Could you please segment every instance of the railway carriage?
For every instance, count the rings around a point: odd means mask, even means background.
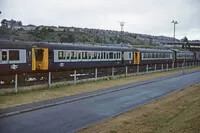
[[[175,63],[184,63],[184,61],[187,62],[191,62],[195,61],[196,55],[196,53],[194,52],[188,51],[174,50],[173,50],[175,54]]]
[[[66,44],[49,44],[49,71],[69,70],[76,69],[95,68],[93,67],[99,68],[108,67],[123,66],[133,64],[133,49],[128,48],[124,47],[115,47],[95,46],[82,45]],[[45,44],[40,44],[43,45]]]
[[[136,48],[134,52],[134,64],[136,65],[153,64],[160,64],[169,63],[173,63],[174,59],[174,52],[170,50],[166,50],[154,49],[138,48]]]
[[[200,61],[200,52],[199,51],[195,51],[195,56],[196,54],[195,59],[196,61]]]
[[[31,50],[32,46],[27,43],[22,42],[6,41],[0,41],[0,75],[7,75],[16,73],[20,73],[31,72]]]
[[[97,67],[96,68],[108,67],[123,66],[133,64],[133,49],[125,47],[110,47],[100,46],[78,45],[66,43],[67,44],[47,43],[29,43],[14,41],[4,41],[0,40],[0,75],[7,75],[17,73],[33,73],[38,72],[57,71],[61,71],[75,69],[81,69]]]

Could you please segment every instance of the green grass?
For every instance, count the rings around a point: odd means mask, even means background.
[[[111,132],[120,133],[200,133],[200,82],[199,84],[193,85],[185,89],[168,95],[161,99],[145,105],[116,117],[102,122],[80,131],[80,133],[87,133],[96,132],[107,133]]]

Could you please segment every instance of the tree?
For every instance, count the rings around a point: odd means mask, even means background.
[[[188,48],[186,47],[190,48],[190,45],[187,37],[186,36],[182,39],[181,40],[184,44],[183,43],[182,48]]]
[[[21,26],[22,26],[22,22],[20,21],[18,21],[18,25]]]
[[[5,19],[4,18],[1,22],[1,26],[7,27],[7,20]]]

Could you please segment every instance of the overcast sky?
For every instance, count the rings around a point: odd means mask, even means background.
[[[200,0],[120,0],[55,0],[0,0],[0,10],[2,13],[0,16],[0,20],[4,19],[10,19],[21,20],[23,24],[45,25],[64,26],[71,26],[85,28],[107,29],[112,30],[120,30],[119,22],[124,21],[125,23],[124,30],[129,32],[136,33],[141,33],[154,35],[158,35],[173,36],[173,24],[170,22],[173,20],[177,20],[179,24],[176,27],[176,37],[180,39],[187,35],[189,40],[196,39],[200,39]]]

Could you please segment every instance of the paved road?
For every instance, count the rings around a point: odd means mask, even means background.
[[[193,84],[200,82],[200,72],[194,73],[169,79],[147,84],[148,85],[143,85],[136,87],[102,95],[69,103],[42,109],[13,116],[2,118],[0,120],[0,132],[3,133],[61,133],[74,132],[80,129],[85,127],[116,115],[153,100],[169,93],[173,91],[181,89]]]

